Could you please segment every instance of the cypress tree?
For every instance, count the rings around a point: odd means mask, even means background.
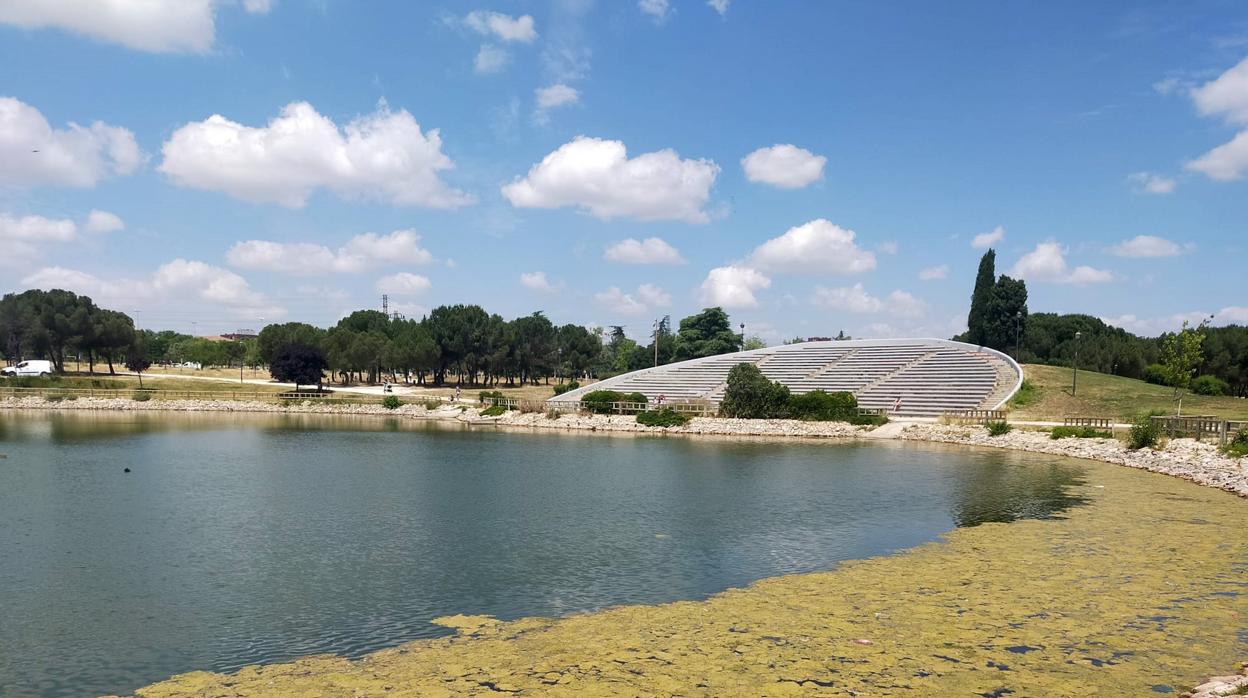
[[[994,249],[989,249],[982,257],[979,266],[968,316],[967,342],[983,346],[987,339],[987,311],[992,298],[995,281],[995,253]]]

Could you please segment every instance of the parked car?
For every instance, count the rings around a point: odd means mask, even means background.
[[[53,371],[53,367],[51,362],[46,360],[29,360],[20,362],[15,366],[11,366],[0,369],[0,375],[9,376],[49,376]]]
[[[202,370],[202,363],[188,361],[177,365],[179,367],[197,370]]]

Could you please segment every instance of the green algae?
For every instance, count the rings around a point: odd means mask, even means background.
[[[1248,504],[1235,496],[1168,477],[1087,462],[1087,482],[1075,491],[1088,502],[1057,519],[994,523],[955,530],[942,540],[901,554],[845,564],[829,572],[775,578],[696,602],[622,607],[555,620],[530,618],[506,623],[483,617],[453,616],[439,621],[459,631],[455,637],[409,643],[353,661],[331,656],[309,657],[290,663],[246,668],[231,676],[195,671],[136,691],[147,698],[183,696],[541,695],[946,695],[1029,696],[1142,695],[1185,688],[1236,666],[1248,653]]]

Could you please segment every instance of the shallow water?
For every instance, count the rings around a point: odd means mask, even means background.
[[[616,605],[700,598],[762,578],[830,568],[840,561],[886,554],[928,541],[957,526],[1053,516],[1076,504],[1086,467],[1077,461],[1041,456],[908,445],[667,438],[483,431],[395,419],[278,415],[4,414],[0,420],[0,553],[0,695],[74,695],[121,692],[190,668],[223,671],[325,651],[350,656],[447,631],[428,622],[434,617],[457,613],[515,617],[565,614]]]

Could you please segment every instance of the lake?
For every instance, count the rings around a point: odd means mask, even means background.
[[[285,415],[5,413],[0,417],[0,547],[0,696],[72,696],[125,691],[194,668],[224,671],[326,651],[349,656],[449,632],[429,621],[442,615],[557,616],[615,605],[697,599],[766,577],[832,568],[840,561],[883,555],[929,541],[958,526],[1054,516],[1082,501],[1070,492],[1086,475],[1078,461],[1047,456],[910,444],[748,440],[492,431],[394,418]]]

